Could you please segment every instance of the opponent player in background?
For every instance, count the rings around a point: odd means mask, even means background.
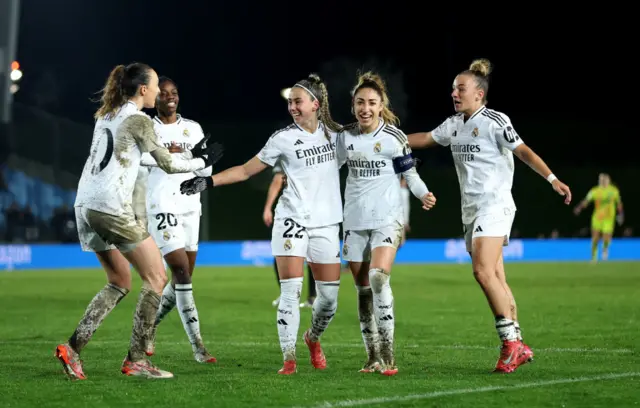
[[[167,314],[177,306],[182,323],[191,345],[195,360],[201,363],[215,363],[216,359],[209,353],[204,345],[200,331],[199,317],[193,294],[192,280],[198,249],[201,209],[200,194],[185,196],[179,192],[181,182],[193,177],[193,173],[168,174],[156,165],[152,158],[143,157],[143,163],[151,165],[148,178],[146,202],[148,218],[148,230],[158,245],[172,273],[172,279],[164,288],[156,319],[146,345],[146,353],[150,356],[154,354],[156,330],[159,324]],[[201,126],[196,122],[185,118],[178,114],[179,94],[177,86],[173,80],[163,77],[159,80],[160,93],[157,103],[157,116],[153,119],[155,131],[161,144],[171,149],[189,150],[196,144],[205,139]],[[210,176],[212,167],[194,173],[199,176]]]
[[[274,133],[260,152],[243,165],[230,168],[211,177],[197,177],[182,183],[181,192],[188,195],[197,193],[209,188],[242,182],[270,166],[281,164],[288,184],[277,203],[272,231],[272,253],[276,258],[281,287],[280,301],[277,310],[277,326],[284,363],[278,373],[288,375],[296,372],[296,342],[300,321],[300,311],[299,304],[303,281],[305,259],[309,262],[316,281],[317,297],[313,305],[311,328],[305,332],[303,338],[309,349],[313,366],[318,369],[326,369],[326,361],[319,340],[336,313],[340,278],[340,253],[339,224],[342,220],[342,204],[338,166],[336,156],[336,133],[341,127],[332,120],[329,109],[328,93],[325,84],[315,74],[293,85],[288,100],[288,110],[295,123]]]
[[[271,227],[273,223],[273,206],[281,196],[282,191],[286,186],[285,176],[279,164],[276,164],[273,168],[273,177],[267,192],[267,197],[263,212],[263,221],[267,227]],[[300,304],[300,308],[307,307],[312,307],[317,294],[315,280],[309,264],[307,264],[308,297],[306,301]],[[276,261],[274,258],[274,269],[277,282],[280,288],[280,281]],[[274,307],[278,306],[280,300],[280,296],[271,303]]]
[[[514,172],[513,154],[547,180],[555,191],[563,197],[567,206],[571,201],[571,191],[551,171],[542,159],[525,144],[513,127],[508,115],[486,108],[491,67],[488,59],[474,60],[469,69],[462,72],[454,79],[452,96],[456,113],[431,132],[411,134],[408,138],[411,148],[422,148],[437,145],[450,146],[460,185],[463,229],[467,248],[471,255],[474,275],[484,292],[495,318],[496,329],[502,342],[501,353],[494,371],[509,373],[533,358],[533,351],[523,343],[518,322],[516,304],[511,290],[507,282],[503,264],[502,247],[508,245],[516,208],[511,192]]]
[[[338,135],[337,147],[340,165],[347,163],[348,173],[345,190],[343,256],[349,263],[358,293],[358,311],[362,336],[369,359],[360,371],[365,372],[379,371],[388,376],[395,375],[398,371],[395,360],[394,345],[395,320],[393,295],[390,283],[390,275],[397,251],[402,241],[405,220],[401,192],[400,178],[404,176],[412,193],[421,200],[425,209],[432,208],[436,200],[416,171],[406,135],[395,126],[400,122],[389,106],[389,100],[382,77],[369,72],[359,76],[353,91],[352,110],[358,122],[346,126]]]
[[[159,90],[157,73],[147,65],[136,62],[127,66],[119,65],[112,70],[103,89],[100,107],[95,115],[96,122],[90,152],[79,182],[75,204],[76,221],[80,243],[84,251],[94,252],[106,272],[108,284],[96,294],[68,342],[57,346],[55,354],[62,364],[66,374],[72,379],[85,379],[80,358],[80,354],[104,319],[131,289],[130,262],[141,276],[143,283],[135,313],[130,346],[120,371],[128,376],[142,376],[150,378],[172,378],[171,373],[155,367],[145,356],[145,342],[157,313],[162,289],[167,279],[158,247],[148,233],[145,226],[136,220],[132,204],[134,185],[137,178],[142,153],[149,152],[163,170],[169,173],[190,172],[208,167],[220,158],[213,145],[206,149],[196,145],[190,152],[193,159],[187,160],[171,155],[168,150],[158,143],[152,121],[141,109],[154,107]]]
[[[603,243],[602,252],[602,260],[608,260],[608,253],[613,233],[616,219],[620,226],[624,221],[624,217],[623,206],[620,193],[617,187],[611,184],[611,180],[609,174],[601,173],[599,176],[599,183],[589,191],[586,197],[574,208],[574,214],[579,215],[591,202],[595,203],[591,221],[592,243],[592,262],[597,262],[599,241],[602,239]]]

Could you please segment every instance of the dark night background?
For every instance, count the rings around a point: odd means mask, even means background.
[[[623,11],[567,6],[567,11],[534,3],[506,3],[507,9],[496,3],[474,3],[458,7],[422,2],[264,2],[74,1],[22,0],[18,58],[25,74],[15,98],[15,111],[8,151],[52,166],[54,175],[63,172],[79,175],[90,145],[93,112],[98,106],[91,101],[114,65],[142,61],[175,80],[180,87],[182,115],[199,122],[228,148],[219,169],[242,163],[258,151],[272,132],[290,121],[280,90],[316,71],[328,82],[333,116],[342,123],[350,122],[348,89],[354,84],[358,68],[374,68],[386,77],[392,101],[406,133],[431,130],[454,112],[449,93],[455,75],[481,56],[495,64],[489,94],[489,107],[508,114],[521,136],[574,191],[574,206],[597,181],[598,171],[610,172],[624,199],[628,226],[637,228],[637,218],[633,215],[638,199],[637,130],[625,122],[635,116],[636,82],[634,27]],[[588,214],[576,219],[544,181],[521,163],[517,165],[513,192],[520,211],[514,227],[527,236],[546,235],[558,228],[562,236],[575,236],[578,230],[589,225]],[[263,174],[254,181],[218,190],[212,198],[212,239],[268,237],[260,220],[269,175]],[[423,220],[416,204],[411,213],[416,237],[445,237],[459,234],[459,192],[449,150],[440,148],[416,153],[427,161],[420,174],[439,197],[440,215]],[[233,221],[217,220],[221,212],[243,212]],[[43,123],[35,134],[24,129],[38,121]]]

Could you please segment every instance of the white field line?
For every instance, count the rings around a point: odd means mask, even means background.
[[[554,385],[607,380],[613,380],[640,376],[640,372],[628,372],[624,373],[616,373],[593,376],[540,381],[522,383],[515,385],[492,386],[456,389],[418,394],[414,394],[402,396],[395,396],[383,397],[355,400],[346,400],[331,402],[325,402],[310,406],[308,405],[303,408],[320,408],[349,407],[365,405],[382,404],[419,400],[432,399],[449,396],[472,394],[487,392],[504,390],[508,391],[529,388],[534,388]]]

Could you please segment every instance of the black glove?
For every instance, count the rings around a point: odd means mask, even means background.
[[[184,195],[192,195],[200,193],[205,190],[214,187],[214,185],[212,177],[196,177],[182,182],[180,186],[180,192]]]
[[[223,157],[224,149],[223,145],[217,142],[205,148],[203,154],[199,157],[203,159],[205,163],[205,167],[209,167],[213,165],[219,161]]]
[[[192,154],[193,158],[199,158],[203,156],[207,147],[207,143],[211,136],[211,134],[206,134],[204,138],[199,142],[190,150]]]

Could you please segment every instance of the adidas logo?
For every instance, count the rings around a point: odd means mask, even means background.
[[[391,244],[393,243],[390,237],[387,237],[383,242]]]
[[[482,226],[477,226],[477,228],[473,231],[476,232],[483,232],[482,228],[480,227]]]
[[[299,139],[293,144],[296,145],[300,145],[304,143]]]
[[[348,146],[347,149],[348,150],[354,150],[353,144],[352,144]]]

